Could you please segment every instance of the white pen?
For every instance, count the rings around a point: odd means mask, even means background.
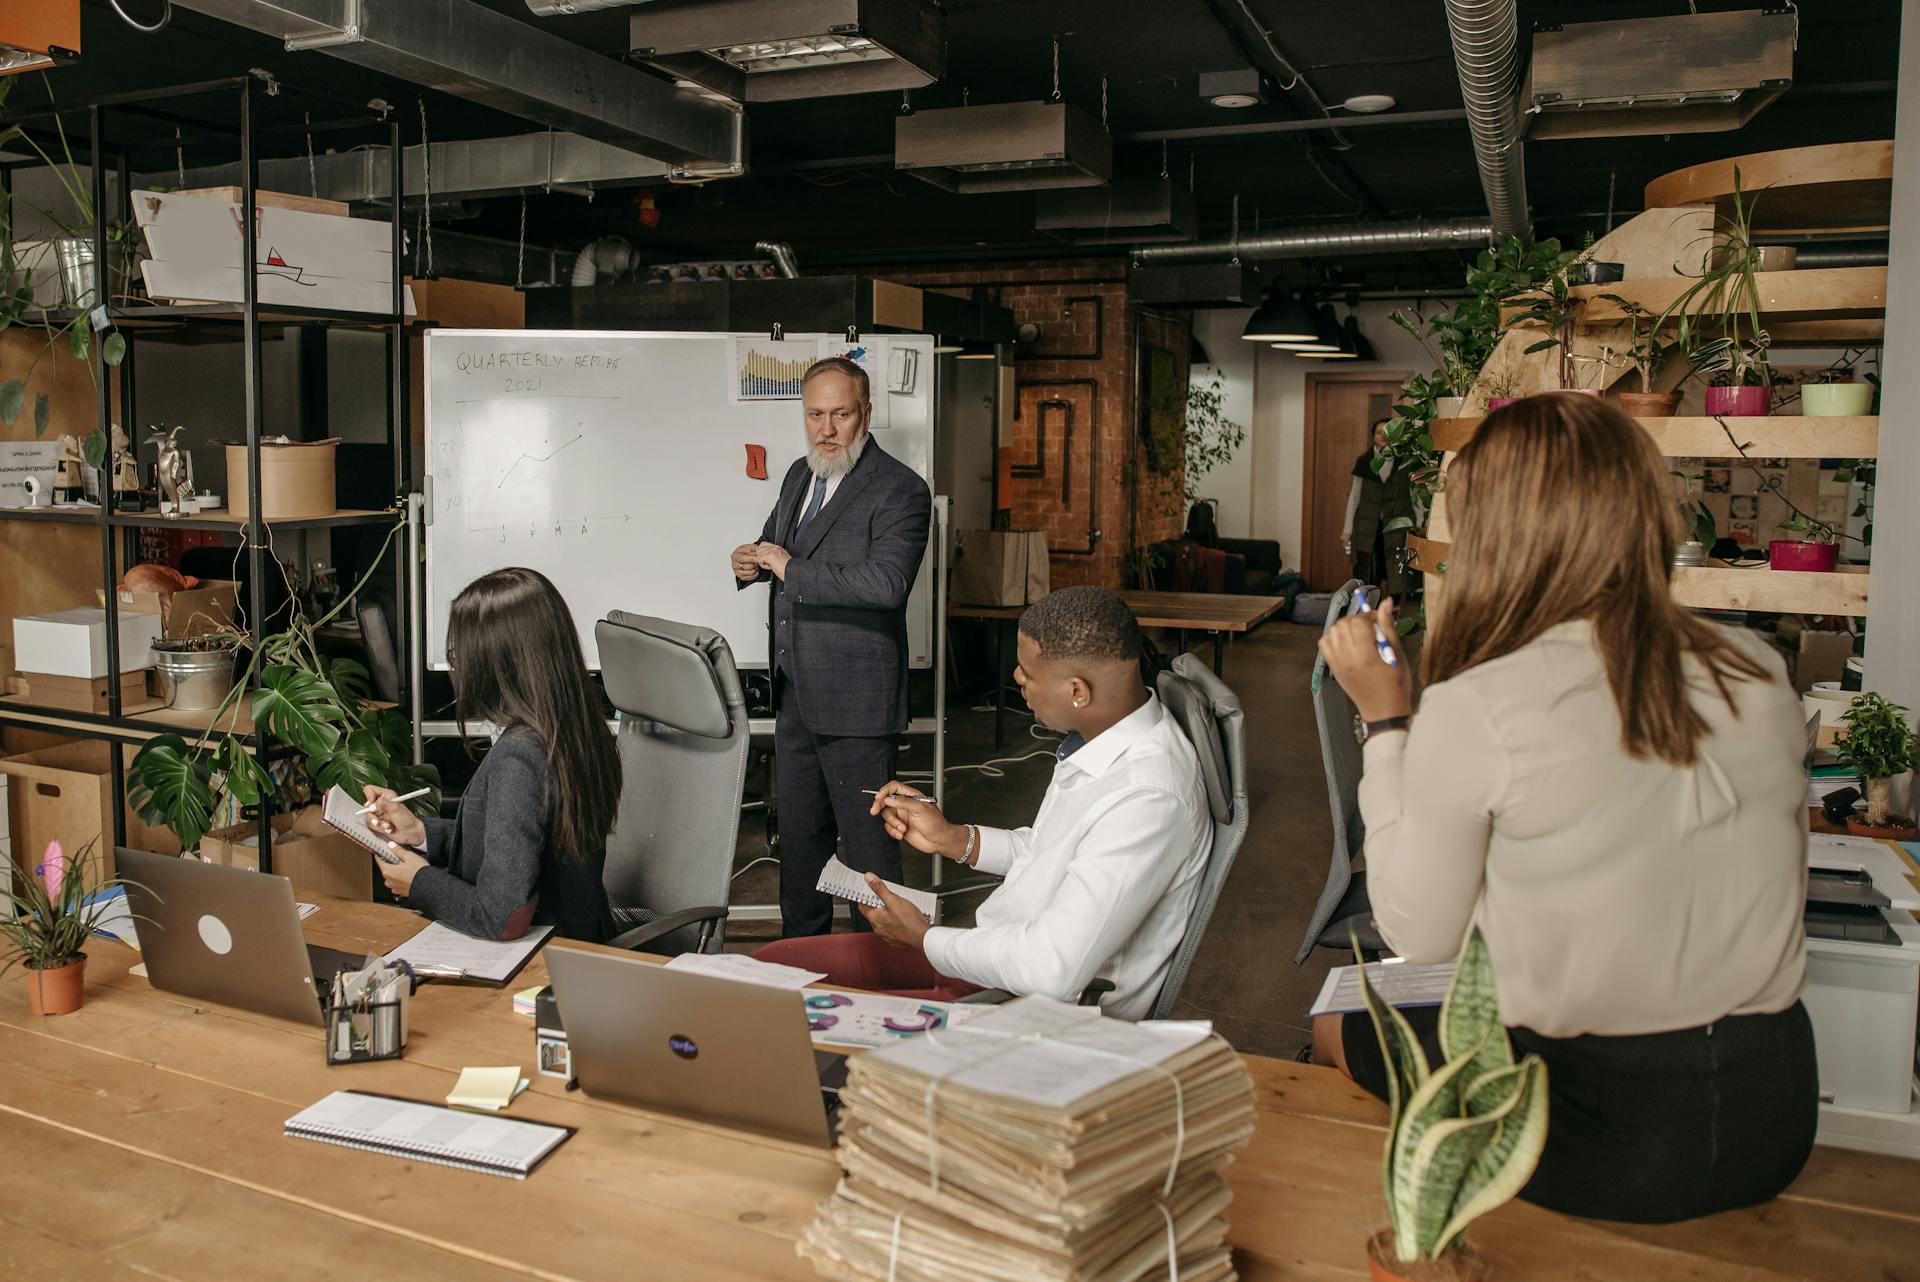
[[[431,790],[430,788],[420,788],[408,793],[384,800],[391,800],[396,803],[402,803],[428,795]],[[380,803],[376,801],[367,805],[354,813],[357,815],[365,815],[373,812]]]
[[[888,795],[927,804],[937,804],[934,798],[922,795],[897,792]],[[865,795],[880,796],[879,790],[861,790]]]
[[[1399,662],[1395,649],[1377,619],[1373,624],[1376,637],[1376,647],[1383,662],[1388,666],[1398,668]],[[1373,605],[1365,588],[1361,588],[1355,592],[1355,599],[1358,612],[1364,614],[1372,614]]]

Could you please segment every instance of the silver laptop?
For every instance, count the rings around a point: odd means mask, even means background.
[[[116,847],[117,872],[131,882],[126,893],[150,981],[158,989],[313,1025],[324,1024],[323,993],[336,972],[365,960],[352,954],[305,944],[291,883],[284,877]]]
[[[803,999],[797,992],[670,970],[632,957],[556,947],[545,953],[577,1080],[590,1096],[623,1102],[654,1111],[822,1146],[832,1144],[828,1105],[844,1072],[844,1057],[813,1051]]]

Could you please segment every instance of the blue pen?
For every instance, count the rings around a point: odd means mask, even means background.
[[[1398,668],[1398,657],[1392,644],[1377,621],[1374,624],[1377,649],[1383,662],[1391,667]],[[1358,613],[1370,615],[1373,611],[1373,604],[1365,588],[1356,590],[1355,597]]]

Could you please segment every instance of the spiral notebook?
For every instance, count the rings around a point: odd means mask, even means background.
[[[816,885],[816,891],[870,907],[879,907],[881,902],[869,887],[863,875],[833,856],[825,864]],[[937,900],[931,892],[913,889],[893,882],[884,882],[891,892],[905,899],[918,909],[930,924],[936,921]]]
[[[310,1140],[521,1180],[574,1133],[574,1128],[463,1112],[435,1105],[364,1092],[338,1090],[286,1121],[285,1135]]]
[[[325,795],[321,817],[328,824],[388,864],[398,862],[388,846],[388,839],[369,829],[361,814],[366,803],[356,801],[336,784]]]

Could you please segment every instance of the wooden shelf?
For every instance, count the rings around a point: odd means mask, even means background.
[[[1727,417],[1727,431],[1713,417],[1637,418],[1666,457],[1738,458],[1740,453],[1727,438],[1729,429],[1752,458],[1864,458],[1877,456],[1878,416],[1828,417],[1788,415]],[[1464,447],[1484,419],[1477,417],[1435,419],[1430,428],[1437,449],[1455,453]]]
[[[128,742],[140,742],[173,732],[189,739],[207,730],[214,710],[181,711],[164,707],[156,700],[124,708],[120,718],[35,705],[29,696],[0,696],[0,722],[88,737],[106,737]],[[223,717],[217,731],[229,731],[250,740],[256,730],[247,699],[243,699]]]
[[[1752,218],[1755,229],[1777,233],[1885,231],[1889,225],[1892,181],[1893,141],[1883,140],[1795,148],[1716,160],[1669,173],[1647,184],[1644,203],[1648,209],[1712,203],[1723,212],[1730,211],[1736,168],[1744,191],[1753,202]]]
[[[222,508],[183,517],[166,517],[157,512],[112,512],[106,522],[112,526],[186,529],[237,532],[247,524],[245,518],[234,516]],[[377,524],[398,520],[402,514],[396,509],[376,510],[342,509],[326,516],[294,519],[270,519],[265,524],[274,529],[302,529]],[[48,523],[99,524],[101,516],[98,506],[78,507],[0,509],[0,520],[17,520]]]
[[[1774,613],[1864,616],[1867,612],[1869,575],[1864,567],[1845,567],[1829,573],[1774,571],[1762,564],[1747,568],[1716,564],[1699,567],[1675,567],[1672,582],[1674,600],[1689,608],[1756,611]],[[1407,540],[1411,566],[1429,574],[1440,574],[1439,566],[1450,555],[1450,544],[1415,536]]]
[[[1884,266],[1817,269],[1755,273],[1760,311],[1768,321],[1830,321],[1850,319],[1884,320],[1888,270]],[[1620,305],[1601,296],[1612,294],[1659,314],[1696,282],[1693,277],[1678,276],[1667,278],[1628,280],[1610,284],[1574,286],[1572,296],[1586,301],[1580,316],[1580,325],[1616,325],[1628,319]]]

